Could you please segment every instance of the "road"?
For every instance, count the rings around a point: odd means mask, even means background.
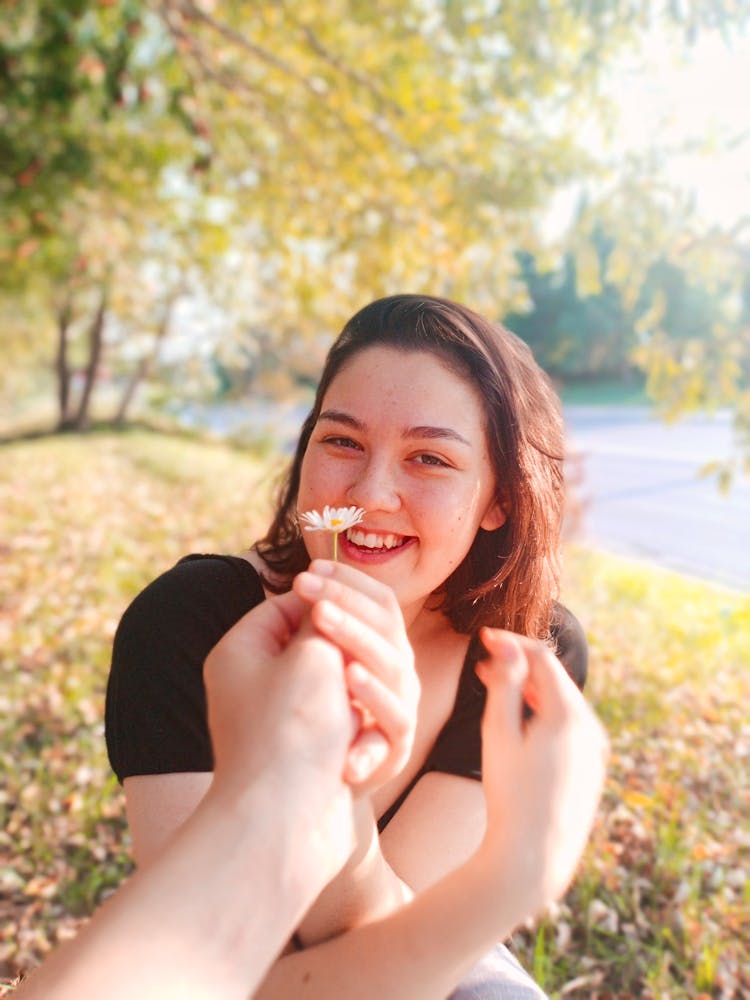
[[[579,538],[602,549],[648,561],[739,590],[750,591],[750,478],[738,478],[726,496],[719,491],[714,478],[700,478],[700,468],[710,461],[721,460],[732,453],[732,432],[728,414],[691,416],[669,426],[657,420],[644,408],[570,407],[565,410],[569,452],[576,456],[570,464],[569,477],[583,476],[577,491],[584,508]]]

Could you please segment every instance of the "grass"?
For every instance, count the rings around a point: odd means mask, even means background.
[[[545,984],[553,995],[580,997],[738,997],[750,995],[750,980],[744,960],[750,936],[750,897],[746,877],[750,844],[750,811],[747,790],[750,733],[746,720],[750,681],[750,598],[629,561],[575,549],[568,556],[564,598],[584,620],[591,645],[591,674],[587,691],[609,731],[613,749],[607,788],[596,829],[578,879],[562,905],[537,927],[516,936],[516,945],[526,965],[546,969]]]
[[[264,521],[271,478],[270,464],[228,447],[141,433],[39,439],[0,448],[0,943],[0,982],[34,966],[55,943],[65,939],[130,870],[122,795],[109,770],[103,745],[103,701],[111,642],[120,613],[146,581],[189,551],[236,551],[251,541]],[[572,548],[568,554],[563,597],[587,628],[591,646],[590,696],[608,727],[613,747],[609,779],[596,830],[577,880],[564,901],[542,921],[514,936],[515,949],[553,997],[731,998],[750,995],[750,980],[742,964],[750,932],[748,769],[750,742],[746,707],[750,700],[750,598],[612,557]]]

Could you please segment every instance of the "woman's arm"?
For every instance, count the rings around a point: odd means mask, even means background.
[[[341,871],[325,886],[308,913],[297,928],[296,937],[306,948],[342,934],[359,925],[384,917],[414,897],[409,884],[396,873],[382,852],[376,824],[369,799],[362,798],[353,802],[355,849]]]
[[[589,834],[604,779],[607,743],[603,730],[557,659],[540,644],[487,629],[483,637],[491,658],[476,671],[489,690],[483,725],[483,784],[487,805],[487,828],[481,845],[468,861],[389,916],[275,963],[256,997],[264,998],[304,995],[309,998],[356,995],[361,1000],[429,1000],[448,995],[478,958],[525,920],[562,895],[571,880]],[[535,715],[526,722],[521,715],[524,701],[533,705]]]
[[[379,839],[368,797],[354,800],[356,847],[342,871],[325,887],[300,925],[300,936],[305,945],[314,945],[395,910],[411,899],[414,893],[432,884],[467,860],[482,840],[485,827],[485,800],[481,784],[476,780],[440,773],[429,773],[420,779]],[[139,867],[147,864],[196,807],[211,784],[211,773],[141,776],[125,779],[128,816],[135,858]]]

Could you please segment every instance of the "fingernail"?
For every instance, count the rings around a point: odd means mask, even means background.
[[[507,633],[502,630],[486,627],[482,631],[480,636],[486,647],[491,650],[493,656],[508,663],[513,662],[518,658],[519,652],[518,646],[512,637]]]
[[[321,592],[324,586],[324,581],[314,574],[307,572],[303,572],[298,578],[297,587],[305,594],[309,596],[313,596]]]
[[[309,567],[310,571],[319,576],[327,577],[333,575],[335,564],[328,560],[317,559],[312,561]]]

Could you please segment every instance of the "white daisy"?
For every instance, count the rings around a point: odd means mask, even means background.
[[[302,522],[306,522],[304,526],[307,531],[323,530],[338,533],[346,530],[361,522],[366,510],[354,506],[338,508],[332,508],[326,505],[322,514],[314,510],[300,514],[298,519]]]
[[[326,505],[322,514],[314,510],[303,513],[299,515],[300,522],[304,522],[304,530],[309,531],[331,531],[334,535],[333,556],[334,562],[337,558],[337,543],[339,534],[360,523],[364,516],[365,509],[353,506],[338,508],[332,508]]]

